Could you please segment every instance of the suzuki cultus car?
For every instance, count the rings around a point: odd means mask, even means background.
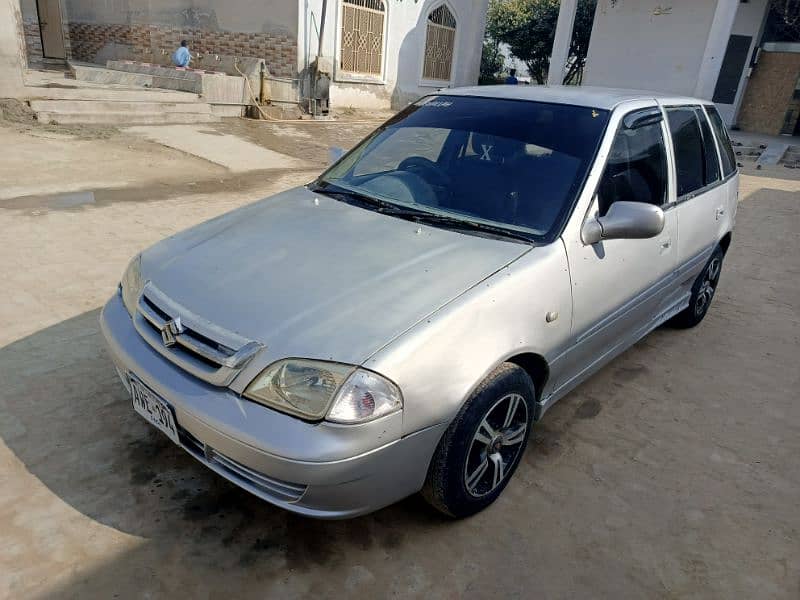
[[[490,505],[510,482],[535,424],[561,396],[665,321],[688,328],[702,321],[714,297],[735,219],[738,179],[735,160],[721,115],[708,101],[618,90],[505,86],[454,89],[421,99],[385,123],[311,183],[251,204],[165,239],[134,258],[101,315],[102,330],[135,410],[208,468],[268,502],[313,518],[343,518],[370,512],[420,491],[437,509],[458,518]]]

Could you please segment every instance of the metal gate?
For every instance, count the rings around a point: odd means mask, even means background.
[[[341,58],[340,67],[343,72],[373,75],[381,75],[382,69],[384,20],[385,22],[385,7],[382,0],[342,0]]]
[[[456,27],[456,22],[455,18],[445,5],[441,5],[428,15],[423,74],[423,79],[446,81],[451,80],[451,72],[454,50]]]

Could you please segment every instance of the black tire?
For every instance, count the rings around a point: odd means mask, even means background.
[[[467,517],[484,509],[500,495],[515,471],[526,446],[532,426],[535,402],[534,384],[528,374],[520,367],[511,363],[503,363],[486,378],[464,405],[443,436],[433,457],[422,494],[431,505],[445,514],[457,518]]]
[[[679,328],[690,328],[699,324],[707,313],[712,301],[719,283],[724,256],[722,248],[718,246],[693,284],[689,306],[670,320],[669,325]]]

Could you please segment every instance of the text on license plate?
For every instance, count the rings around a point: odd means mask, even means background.
[[[135,411],[153,425],[164,433],[173,441],[179,445],[179,439],[174,415],[171,408],[167,402],[162,399],[134,377],[130,377],[130,384],[133,407]]]

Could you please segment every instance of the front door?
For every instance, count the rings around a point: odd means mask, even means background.
[[[573,321],[571,346],[562,357],[560,384],[568,386],[587,376],[651,329],[660,317],[670,314],[677,300],[674,277],[677,255],[676,211],[667,206],[670,165],[666,143],[666,128],[658,109],[652,108],[626,115],[616,133],[598,189],[587,217],[604,216],[614,202],[621,201],[650,203],[663,208],[665,212],[665,226],[661,234],[649,239],[620,239],[604,240],[593,245],[585,245],[578,235],[565,240],[573,288]],[[641,123],[640,114],[646,117],[645,124],[628,126],[624,123]]]
[[[60,0],[37,0],[37,6],[42,40],[43,54],[45,58],[65,59],[65,47],[63,34],[61,13]]]

